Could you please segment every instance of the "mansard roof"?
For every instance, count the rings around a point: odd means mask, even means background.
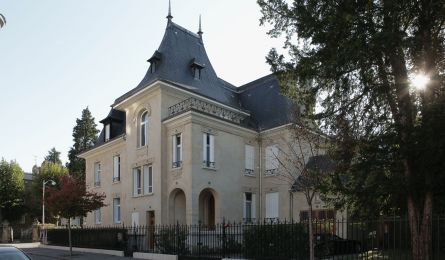
[[[167,25],[164,36],[159,47],[148,60],[151,64],[146,74],[142,80],[136,87],[115,100],[115,104],[119,103],[153,83],[157,81],[168,82],[176,86],[180,86],[186,90],[221,103],[250,113],[249,127],[260,131],[272,128],[292,122],[295,114],[295,103],[286,97],[280,94],[279,82],[275,76],[271,74],[244,85],[238,88],[218,77],[206,53],[202,37],[182,27],[168,19]],[[201,70],[200,79],[196,79],[193,74],[193,69]]]
[[[208,57],[201,37],[169,20],[161,43],[158,49],[155,53],[149,60],[154,69],[150,67],[141,82],[133,89],[115,100],[115,104],[119,103],[147,86],[154,81],[162,79],[189,86],[189,90],[204,96],[209,97],[225,104],[240,108],[238,96],[234,87],[217,77]],[[196,63],[201,71],[201,76],[199,80],[194,78],[191,65]]]

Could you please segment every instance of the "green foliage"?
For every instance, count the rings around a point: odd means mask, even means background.
[[[72,241],[72,246],[86,248],[93,248],[115,250],[125,250],[128,237],[127,230],[123,228],[77,228],[75,229],[71,229]],[[48,244],[52,245],[63,246],[69,246],[68,235],[69,229],[48,229],[47,236]]]
[[[24,173],[18,164],[14,161],[8,162],[2,158],[0,162],[0,217],[9,221],[13,222],[19,219],[24,212],[24,202],[23,197],[25,188],[24,185]]]
[[[156,237],[156,245],[158,249],[159,249],[161,253],[172,254],[172,253],[179,254],[184,254],[188,251],[186,243],[187,238],[188,234],[187,230],[183,229],[179,226],[168,226],[170,227],[163,228]]]
[[[6,25],[6,19],[1,13],[0,15],[0,28],[1,28]]]
[[[284,45],[288,51],[285,56],[273,48],[266,59],[279,78],[284,92],[289,96],[308,106],[306,118],[316,121],[326,134],[337,137],[331,154],[340,164],[325,189],[326,194],[337,198],[334,202],[339,206],[348,207],[349,212],[359,215],[373,216],[405,211],[408,199],[413,201],[412,213],[422,217],[423,212],[429,215],[432,207],[424,209],[428,196],[432,195],[437,207],[435,212],[444,212],[442,203],[445,194],[439,183],[444,183],[444,157],[445,137],[443,123],[445,119],[445,28],[445,2],[439,0],[418,2],[414,1],[363,1],[355,2],[347,0],[333,2],[314,0],[296,0],[291,2],[283,0],[257,0],[262,12],[261,24],[269,23],[273,26],[269,33],[272,37],[285,36]],[[409,80],[417,73],[423,73],[431,79],[424,90],[415,90]]]
[[[48,187],[48,192],[47,203],[51,211],[56,215],[69,219],[78,216],[82,216],[86,217],[87,213],[102,207],[106,205],[102,202],[105,198],[105,194],[88,191],[83,181],[75,178],[69,175],[64,175],[59,178],[59,187]]]
[[[60,152],[59,152],[53,147],[52,149],[48,151],[48,154],[49,155],[45,156],[44,160],[47,162],[51,162],[55,164],[59,164],[61,165],[62,163],[60,159]]]
[[[97,139],[97,135],[99,132],[96,127],[98,127],[94,121],[94,116],[93,118],[87,106],[82,112],[82,115],[80,119],[76,119],[76,124],[73,129],[73,135],[72,133],[74,143],[73,147],[71,147],[68,153],[69,163],[68,161],[67,166],[71,174],[81,179],[85,179],[85,160],[76,156],[84,151],[88,150],[89,148],[93,147]]]
[[[308,233],[304,224],[298,223],[292,224],[284,224],[262,225],[253,225],[246,228],[243,238],[244,239],[243,244],[245,248],[245,256],[250,259],[267,258],[273,259],[271,257],[281,258],[304,259],[308,257],[309,253]]]

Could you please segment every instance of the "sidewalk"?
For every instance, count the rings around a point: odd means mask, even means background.
[[[62,250],[50,248],[45,248],[45,246],[41,246],[39,242],[34,243],[27,243],[7,244],[12,245],[23,250],[27,254],[34,260],[47,260],[62,259],[60,260],[79,259],[91,260],[98,259],[108,260],[129,259],[126,257],[116,256],[104,254],[90,253],[83,252],[73,251],[73,255],[74,256],[70,257],[69,250]]]

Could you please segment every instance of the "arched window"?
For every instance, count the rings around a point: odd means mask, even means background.
[[[141,115],[140,120],[140,130],[139,128],[140,135],[139,140],[140,138],[140,146],[143,146],[147,145],[148,141],[148,112],[146,111]]]

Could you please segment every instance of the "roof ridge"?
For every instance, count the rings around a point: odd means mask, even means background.
[[[196,37],[197,39],[201,39],[201,37],[199,37],[199,35],[183,27],[178,24],[171,21],[170,23],[169,21],[169,26],[171,26],[171,25],[184,32],[191,35],[192,36]]]
[[[267,75],[252,81],[245,84],[237,88],[238,89],[238,93],[240,93],[252,87],[254,87],[258,86],[257,83],[262,81],[272,79],[276,77],[274,73],[272,73]]]

